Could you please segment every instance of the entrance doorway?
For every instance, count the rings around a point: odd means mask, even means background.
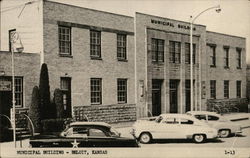
[[[71,78],[69,77],[61,77],[61,88],[63,95],[63,99],[64,113],[64,117],[71,117],[71,110],[72,112],[71,107]]]
[[[179,80],[170,80],[170,113],[178,113],[178,88]]]
[[[152,80],[152,114],[153,116],[157,116],[161,114],[161,90],[162,80]]]
[[[190,85],[190,80],[186,80],[185,83],[185,103],[186,107],[185,105],[186,112],[191,110],[191,98],[190,100],[191,96]]]

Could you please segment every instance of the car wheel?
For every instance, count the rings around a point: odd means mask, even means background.
[[[193,138],[194,142],[199,143],[201,143],[205,141],[206,137],[205,135],[201,134],[197,134],[193,135]]]
[[[230,134],[230,130],[226,129],[221,130],[219,132],[219,136],[223,138],[225,138],[229,136]]]
[[[141,143],[146,144],[151,142],[152,138],[151,134],[147,132],[141,134],[139,139]]]

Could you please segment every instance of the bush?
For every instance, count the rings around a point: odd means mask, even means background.
[[[65,129],[67,124],[70,122],[73,122],[71,121],[72,119],[70,118],[62,118],[58,119],[49,119],[43,120],[41,121],[42,125],[42,129],[43,133],[55,133],[60,132]]]
[[[61,90],[59,89],[55,89],[54,94],[54,99],[53,101],[55,105],[56,109],[56,118],[62,118],[64,117],[64,113],[63,100],[63,94]]]
[[[49,78],[47,65],[45,63],[43,64],[42,64],[40,76],[39,87],[40,100],[41,114],[42,119],[48,119],[53,117],[53,109],[51,109],[50,97],[50,93]]]
[[[37,86],[36,85],[33,89],[32,94],[32,98],[31,103],[28,114],[34,125],[34,132],[40,132],[41,130],[41,121],[40,104],[40,99],[39,90]],[[31,129],[30,126],[31,126],[29,122],[29,129]]]

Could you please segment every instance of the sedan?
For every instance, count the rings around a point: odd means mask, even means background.
[[[29,143],[31,147],[75,147],[73,148],[82,147],[139,147],[139,146],[136,139],[123,137],[112,127],[109,124],[101,122],[73,122],[63,131],[60,134],[56,135],[38,135],[31,138]]]
[[[155,139],[193,139],[193,141],[197,143],[201,143],[205,141],[207,139],[211,139],[216,138],[218,133],[216,129],[210,127],[205,123],[193,117],[189,116],[185,114],[162,114],[155,119],[143,120],[139,120],[136,122],[134,124],[131,132],[140,142],[145,144],[150,142]]]
[[[193,116],[198,119],[201,120],[202,120],[212,127],[216,128],[219,132],[219,136],[223,138],[230,136],[232,134],[242,133],[241,127],[238,125],[227,119],[223,116],[214,112],[202,111],[190,111],[186,114]]]

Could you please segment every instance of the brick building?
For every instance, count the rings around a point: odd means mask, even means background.
[[[32,89],[39,81],[40,64],[44,62],[48,65],[51,95],[56,88],[62,89],[64,94],[65,113],[66,117],[74,117],[78,120],[82,120],[85,114],[93,121],[118,122],[131,121],[139,117],[145,117],[149,113],[156,115],[163,113],[183,113],[191,109],[190,96],[190,67],[189,34],[189,23],[181,21],[139,13],[132,17],[48,1],[38,1],[39,10],[35,10],[31,16],[27,11],[23,13],[18,25],[14,23],[6,23],[1,36],[1,47],[4,51],[0,53],[0,64],[1,80],[6,80],[1,84],[10,83],[11,71],[9,44],[9,31],[14,29],[21,34],[24,51],[30,53],[15,53],[16,58],[16,77],[20,79],[22,92],[16,100],[24,100],[16,107],[20,110],[28,108],[30,104]],[[246,89],[245,38],[227,35],[206,31],[206,25],[195,25],[193,38],[194,54],[193,74],[194,92],[194,98],[193,109],[198,110],[206,110],[216,102],[231,103],[227,106],[235,106],[246,99]],[[1,102],[1,108],[11,100],[11,89],[0,91],[0,98],[8,96],[9,100]],[[26,32],[27,27],[34,31],[30,34]],[[13,15],[6,15],[6,19],[13,17]],[[27,22],[26,18],[34,19]]]

